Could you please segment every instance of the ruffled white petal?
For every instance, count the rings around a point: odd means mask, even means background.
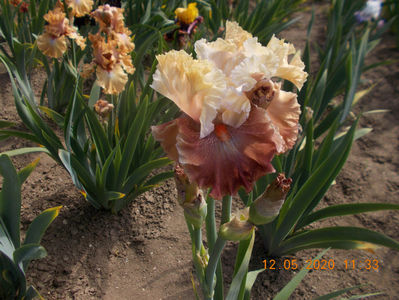
[[[279,77],[283,79],[291,81],[300,91],[307,77],[307,74],[304,70],[305,65],[303,63],[300,58],[300,51],[296,52],[296,51],[293,45],[289,43],[285,43],[284,40],[280,40],[273,36],[267,46],[279,59],[279,65],[274,75],[275,77]],[[292,62],[288,62],[288,55],[295,54],[291,61]]]
[[[229,89],[226,95],[223,99],[222,110],[223,110],[222,115],[222,120],[224,124],[237,128],[243,124],[247,119],[249,115],[251,109],[251,105],[249,99],[243,94],[238,92],[234,89]]]
[[[231,72],[245,57],[244,53],[240,52],[237,48],[235,44],[220,38],[213,42],[208,42],[204,39],[198,40],[195,44],[195,50],[199,59],[205,59],[210,61],[227,76],[229,76]]]
[[[241,48],[246,40],[252,38],[252,34],[248,32],[241,28],[237,22],[227,21],[226,23],[226,27],[225,40],[230,41],[234,44],[235,44],[236,47]]]
[[[260,78],[270,78],[274,76],[277,70],[279,61],[278,62],[278,58],[269,51],[265,51],[260,55],[254,55],[247,58],[240,63],[231,73],[231,79],[234,84],[238,88],[242,91],[248,91],[252,89]]]

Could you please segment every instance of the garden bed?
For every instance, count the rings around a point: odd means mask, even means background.
[[[27,273],[29,280],[46,299],[194,299],[192,284],[193,272],[191,245],[181,207],[177,206],[174,182],[170,180],[154,190],[146,193],[116,215],[95,209],[85,201],[73,184],[68,173],[45,154],[32,154],[12,158],[18,169],[40,156],[41,162],[23,186],[22,215],[23,231],[34,217],[46,208],[63,205],[59,215],[44,236],[42,244],[49,254],[46,258],[32,263]],[[374,69],[363,76],[365,88],[375,83],[376,87],[360,101],[356,108],[356,113],[377,109],[390,109],[387,113],[375,114],[362,117],[360,122],[363,127],[372,127],[373,131],[355,142],[347,163],[321,204],[325,205],[360,202],[380,202],[399,203],[399,121],[399,65],[396,63]],[[357,285],[368,285],[361,288],[364,292],[384,292],[378,299],[396,299],[399,294],[399,257],[396,251],[385,248],[378,248],[372,252],[335,250],[329,250],[323,258],[334,261],[334,267],[326,270],[312,270],[293,295],[293,299],[310,299],[334,290]],[[399,214],[390,210],[328,220],[322,225],[361,226],[383,233],[399,241]],[[281,270],[268,270],[260,274],[253,289],[252,299],[270,299],[293,277],[294,270]],[[15,108],[8,74],[2,69],[0,79],[1,104],[0,119],[20,122]],[[386,34],[380,44],[366,59],[367,64],[389,59],[398,60],[399,56],[392,36]],[[303,19],[281,35],[303,49],[310,14],[302,11]],[[313,42],[323,39],[325,5],[317,6],[316,24],[313,30]],[[228,277],[234,267],[235,243],[230,243],[223,256],[223,263]],[[264,256],[260,239],[257,240],[250,267],[255,270],[263,267]],[[297,259],[300,268],[320,250],[308,250],[297,253],[296,257],[286,257],[279,261],[283,266],[284,260]],[[15,139],[0,141],[0,151],[23,147],[29,143]],[[378,261],[378,270],[366,270],[363,262],[368,259]],[[354,270],[352,264],[345,265],[345,261],[357,261]],[[34,80],[41,81],[39,71]]]

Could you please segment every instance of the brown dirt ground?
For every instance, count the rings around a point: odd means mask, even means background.
[[[28,271],[29,280],[42,294],[46,299],[195,299],[191,281],[193,269],[191,261],[191,245],[181,208],[176,205],[174,184],[170,180],[154,191],[145,194],[118,215],[96,210],[89,205],[73,185],[66,171],[45,155],[33,154],[12,158],[19,169],[40,155],[41,162],[23,186],[22,229],[25,230],[34,217],[46,208],[63,205],[60,214],[45,234],[42,243],[49,255],[44,259],[33,262]],[[365,86],[378,83],[371,93],[362,99],[356,110],[357,112],[378,109],[390,109],[388,113],[365,116],[361,120],[361,127],[372,127],[373,131],[356,142],[345,167],[323,200],[322,206],[341,203],[364,202],[382,202],[399,203],[399,177],[398,172],[399,122],[399,65],[397,63],[375,69],[364,75]],[[331,270],[315,270],[310,273],[295,292],[292,299],[310,299],[334,290],[356,285],[368,284],[357,291],[366,292],[383,291],[377,299],[399,299],[399,257],[397,252],[384,248],[378,248],[374,254],[363,251],[330,250],[323,258],[335,260],[335,268]],[[322,221],[320,226],[361,226],[384,233],[399,241],[399,216],[398,212],[384,211]],[[294,270],[278,271],[267,270],[259,276],[254,286],[252,299],[271,299],[294,275]],[[20,122],[15,110],[8,76],[2,68],[0,74],[0,88],[1,100],[0,119]],[[367,59],[367,63],[391,59],[399,60],[399,51],[394,49],[394,38],[388,34]],[[304,12],[300,22],[282,34],[299,48],[303,48],[309,12]],[[345,270],[344,263],[345,259],[352,260],[377,259],[380,267],[378,271],[368,271],[363,269]],[[255,246],[250,268],[257,269],[262,268],[265,257],[259,239]],[[224,253],[223,258],[224,269],[228,273],[232,271],[235,255],[235,244],[230,243]],[[313,35],[315,41],[322,39],[325,20],[323,7],[318,9],[317,22]],[[0,151],[19,148],[30,144],[15,138],[0,142]],[[301,268],[307,259],[314,257],[320,250],[300,251],[295,257]],[[34,79],[34,86],[39,90],[43,78],[38,74]]]

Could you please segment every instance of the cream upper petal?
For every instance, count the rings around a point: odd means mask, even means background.
[[[241,62],[231,73],[231,80],[237,88],[238,88],[242,91],[249,91],[254,87],[257,82],[259,77],[262,78],[271,78],[275,74],[278,67],[278,61],[277,57],[273,55],[270,51],[266,51],[261,55],[255,56],[255,55],[248,57]]]
[[[280,40],[273,36],[267,46],[280,60],[279,65],[274,76],[290,81],[300,90],[307,78],[307,74],[304,70],[305,66],[300,57],[300,51],[297,52],[292,44],[283,42],[285,40]],[[288,61],[288,55],[295,54],[289,63]]]
[[[219,70],[210,62],[206,60],[195,60],[184,51],[171,51],[165,54],[157,56],[158,62],[158,66],[153,78],[152,88],[170,99],[184,112],[191,117],[194,121],[201,122],[202,134],[204,136],[213,130],[213,126],[212,122],[220,105],[220,100],[226,88],[226,79],[223,73]]]
[[[226,23],[226,27],[225,40],[230,41],[236,46],[236,47],[241,48],[246,40],[252,38],[252,34],[248,32],[241,28],[237,22],[231,21],[227,21]]]
[[[237,128],[243,124],[247,119],[249,115],[251,109],[251,105],[249,99],[242,93],[237,92],[234,88],[230,88],[225,95],[221,109],[222,113],[222,119],[223,123],[233,127]]]
[[[227,76],[229,76],[231,72],[241,61],[245,59],[245,54],[239,51],[234,43],[218,38],[215,42],[208,42],[204,39],[198,40],[195,44],[195,51],[199,59],[205,59],[210,61]]]

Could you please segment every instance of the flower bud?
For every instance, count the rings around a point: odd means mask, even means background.
[[[204,199],[202,190],[199,190],[199,192],[196,198],[190,203],[184,203],[183,207],[185,216],[190,223],[197,229],[201,228],[207,214],[207,205]]]
[[[184,206],[185,203],[189,203],[193,202],[199,193],[200,189],[196,183],[191,183],[188,178],[184,171],[183,167],[180,164],[176,164],[174,172],[175,174],[175,181],[177,192],[178,201],[181,206]]]
[[[245,208],[232,216],[232,218],[229,222],[225,223],[220,226],[219,234],[222,238],[226,240],[237,241],[246,240],[250,238],[252,233],[254,229],[254,225],[248,222],[248,208]]]
[[[207,207],[202,190],[198,186],[196,183],[191,183],[185,173],[183,168],[178,164],[175,167],[175,180],[177,192],[177,196],[179,204],[183,207],[185,216],[190,223],[196,228],[200,228],[204,222],[207,212]]]
[[[278,97],[280,92],[280,84],[268,79],[261,79],[254,75],[254,79],[258,80],[255,86],[248,92],[245,92],[249,100],[250,98],[251,103],[263,108],[263,109],[267,109],[272,100]]]
[[[304,111],[305,115],[305,119],[307,123],[308,122],[313,118],[314,111],[310,108],[312,107],[306,106],[305,107]]]
[[[96,103],[95,102],[94,108],[97,114],[103,118],[107,117],[111,111],[114,107],[115,106],[107,101],[99,99]]]
[[[264,193],[260,196],[251,204],[249,214],[249,221],[256,225],[261,225],[269,223],[278,215],[281,208],[285,200],[287,194],[290,188],[292,181],[290,178],[286,179],[284,174],[279,174],[277,178],[270,184],[269,184]]]

